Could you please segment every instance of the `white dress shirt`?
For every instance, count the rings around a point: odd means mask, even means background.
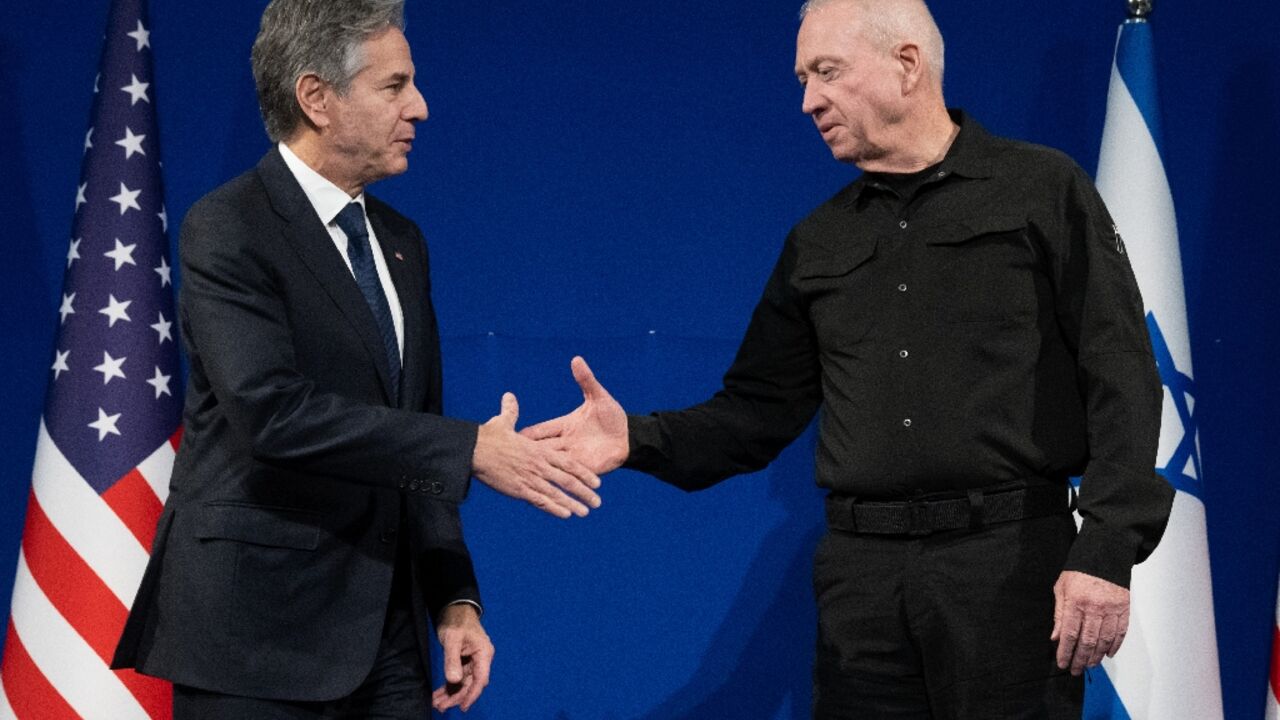
[[[348,238],[336,222],[337,215],[351,202],[356,202],[364,206],[364,192],[354,198],[311,168],[282,142],[277,145],[284,161],[302,189],[328,231],[343,261],[355,277],[347,252]],[[368,219],[366,207],[365,222],[371,250],[380,284],[386,297],[391,313],[399,351],[402,363],[404,350],[404,324],[402,308],[384,260],[378,240]]]

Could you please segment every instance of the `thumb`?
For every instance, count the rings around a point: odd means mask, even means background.
[[[575,380],[583,391],[585,400],[598,399],[598,396],[607,394],[602,385],[598,382],[586,361],[580,356],[575,356],[571,362],[571,370]]]
[[[461,658],[461,642],[457,635],[451,633],[442,638],[442,656],[444,660],[444,674],[446,682],[450,684],[462,683],[463,677],[463,672]]]
[[[518,418],[519,410],[518,402],[516,396],[509,392],[507,392],[502,395],[500,418],[502,422],[514,430],[514,428]]]

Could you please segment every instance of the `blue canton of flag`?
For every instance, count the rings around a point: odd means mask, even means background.
[[[1084,718],[1120,720],[1219,720],[1223,717],[1203,499],[1203,478],[1195,410],[1195,394],[1178,237],[1172,197],[1162,159],[1163,142],[1157,98],[1151,25],[1144,19],[1130,19],[1119,28],[1096,184],[1116,222],[1117,247],[1127,250],[1145,303],[1154,355],[1165,390],[1156,469],[1177,491],[1169,523],[1159,546],[1147,561],[1133,569],[1130,629],[1121,651],[1090,674]]]
[[[111,671],[108,664],[143,572],[163,502],[180,431],[181,400],[171,266],[169,258],[146,0],[115,0],[110,11],[78,186],[44,414],[39,433],[33,479],[0,672],[0,718],[169,718],[171,690],[166,683],[128,671]]]

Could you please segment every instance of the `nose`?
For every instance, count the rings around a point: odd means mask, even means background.
[[[813,82],[804,84],[804,88],[801,111],[809,115],[813,115],[821,110],[825,103],[820,92],[817,88],[817,84]]]
[[[404,116],[406,120],[414,122],[423,121],[427,119],[429,114],[428,107],[424,98],[415,84],[411,83],[410,87],[412,94],[406,107]]]

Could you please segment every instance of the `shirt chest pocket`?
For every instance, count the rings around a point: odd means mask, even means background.
[[[798,261],[793,278],[796,287],[808,306],[810,319],[814,326],[819,345],[826,351],[848,347],[866,339],[877,324],[879,304],[877,300],[876,256],[877,242],[870,238],[862,238],[837,247],[811,252]]]
[[[941,226],[925,240],[923,269],[931,316],[945,322],[960,323],[1003,322],[1034,322],[1037,311],[1036,279],[1038,260],[1028,233],[1026,219],[1018,216],[991,216]]]

